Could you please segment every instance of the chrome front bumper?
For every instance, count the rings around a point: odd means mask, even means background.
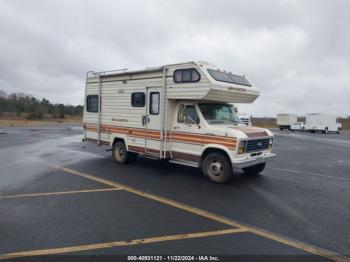
[[[235,159],[232,162],[233,169],[234,168],[243,168],[256,165],[256,164],[265,163],[266,161],[267,160],[272,158],[276,156],[276,154],[274,153],[264,153],[258,156],[251,156],[243,158]]]

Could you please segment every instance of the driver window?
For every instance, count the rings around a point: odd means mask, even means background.
[[[195,106],[191,105],[189,105],[181,104],[179,110],[177,119],[179,123],[194,124],[194,122],[198,124],[200,123],[200,120],[197,112]]]

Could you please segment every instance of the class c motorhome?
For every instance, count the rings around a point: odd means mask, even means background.
[[[175,163],[201,168],[204,174],[214,182],[223,183],[229,180],[232,176],[234,168],[242,169],[246,174],[259,174],[264,169],[266,161],[275,155],[272,151],[273,135],[269,130],[243,125],[233,110],[229,103],[252,103],[259,95],[259,90],[247,77],[236,75],[220,70],[215,66],[205,62],[189,62],[185,63],[174,64],[134,71],[127,70],[104,72],[88,72],[86,80],[86,90],[83,122],[84,128],[84,140],[111,147],[113,159],[118,163],[132,163],[139,154],[152,158],[165,159]]]

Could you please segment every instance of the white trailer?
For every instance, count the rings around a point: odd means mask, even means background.
[[[297,115],[293,114],[277,114],[277,125],[281,131],[282,130],[285,129],[290,130],[292,124],[297,122]]]
[[[337,122],[337,117],[333,115],[324,114],[318,113],[311,113],[306,115],[306,120],[305,127],[306,131],[314,132],[319,131],[323,133],[334,132],[340,133],[341,129],[341,124]]]
[[[204,174],[211,180],[215,182],[224,183],[230,179],[234,168],[241,168],[246,174],[259,174],[264,169],[266,161],[275,155],[272,151],[273,135],[270,131],[265,129],[245,126],[240,120],[232,109],[229,103],[252,103],[259,95],[259,90],[247,77],[232,74],[219,69],[215,66],[204,62],[189,62],[185,63],[167,65],[136,71],[123,70],[97,73],[92,71],[87,74],[83,122],[84,126],[84,141],[94,142],[100,145],[106,145],[111,148],[114,161],[118,163],[129,163],[135,160],[138,154],[151,158],[166,159],[175,163],[201,168]]]

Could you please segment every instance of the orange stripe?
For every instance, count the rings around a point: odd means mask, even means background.
[[[226,146],[230,148],[235,148],[237,139],[232,137],[227,137],[210,135],[198,134],[192,134],[184,132],[171,132],[171,135],[169,132],[166,137],[169,142],[177,142],[199,144],[218,144]],[[120,133],[127,134],[131,137],[152,139],[155,140],[160,140],[160,131],[154,130],[145,129],[137,128],[119,127],[115,126],[101,125],[101,130],[108,134],[115,132]],[[97,132],[97,125],[91,124],[85,125],[87,131],[93,131]],[[95,128],[91,127],[95,125]]]
[[[218,138],[220,142],[234,143],[234,144],[236,143],[235,140],[228,139],[224,139],[220,137],[214,138],[210,137],[210,138],[205,137],[183,136],[182,135],[180,136],[176,134],[174,135],[172,135],[168,138],[180,139],[191,139],[201,141],[218,141]]]

